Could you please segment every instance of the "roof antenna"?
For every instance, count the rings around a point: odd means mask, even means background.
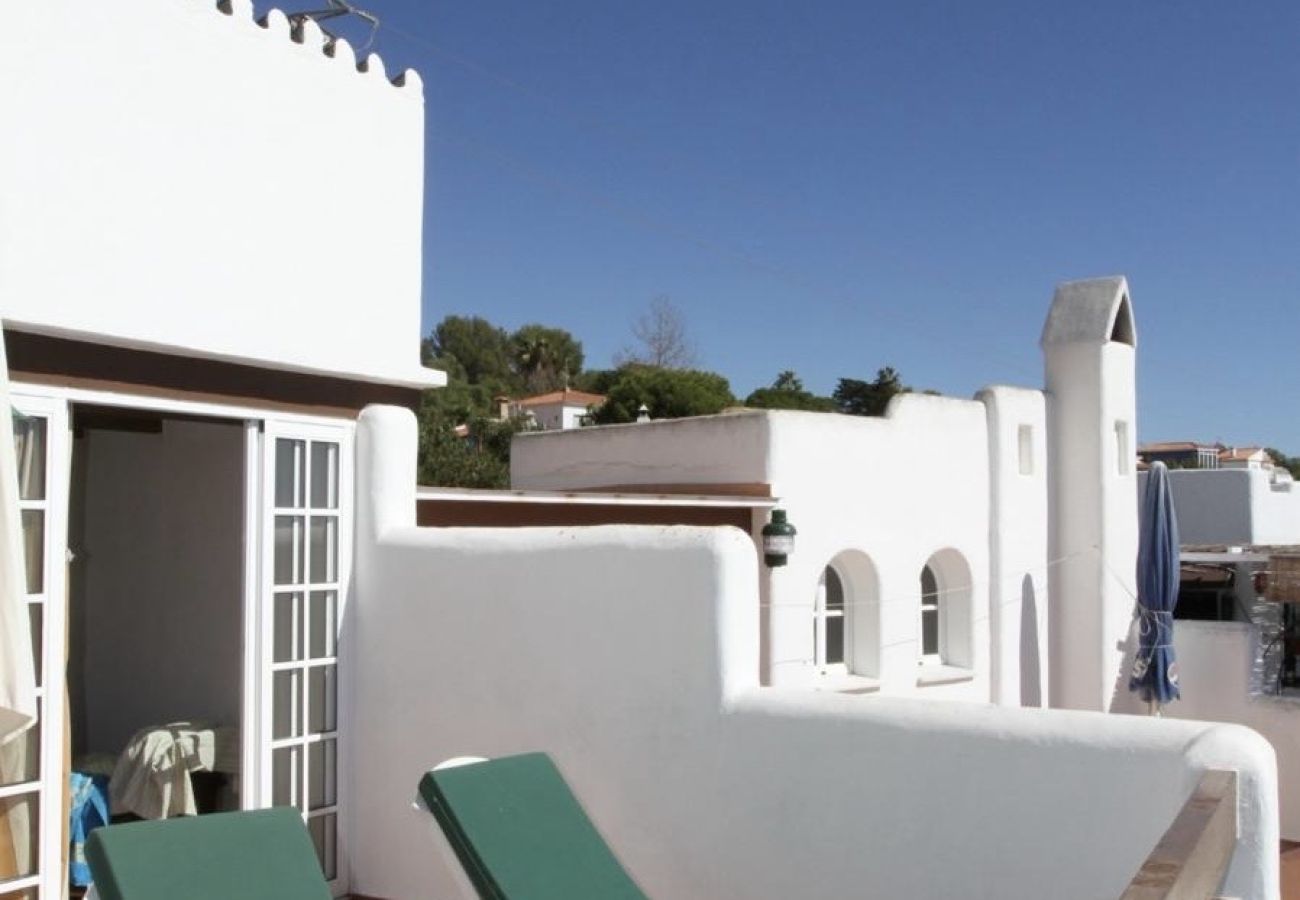
[[[374,42],[380,23],[378,15],[354,6],[347,0],[326,0],[330,6],[326,9],[305,11],[287,14],[287,18],[295,29],[299,29],[306,20],[310,19],[317,23],[326,37],[326,49],[331,51],[339,36],[321,24],[322,21],[349,15],[355,16],[371,24],[368,40],[357,50],[358,54],[365,53]]]

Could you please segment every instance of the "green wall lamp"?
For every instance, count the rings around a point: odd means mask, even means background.
[[[793,552],[797,529],[787,521],[787,515],[785,510],[777,508],[771,511],[771,519],[762,529],[764,560],[769,567],[777,567],[786,565],[788,556]]]

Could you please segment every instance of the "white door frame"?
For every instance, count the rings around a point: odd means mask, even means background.
[[[15,407],[50,416],[47,480],[46,567],[45,597],[59,597],[59,603],[45,603],[43,644],[48,682],[50,673],[64,670],[67,603],[67,550],[71,465],[71,404],[108,406],[241,421],[245,432],[244,465],[243,657],[241,806],[248,809],[270,804],[270,793],[262,786],[269,777],[269,741],[263,740],[262,723],[269,714],[272,699],[265,677],[263,633],[269,633],[270,613],[263,604],[265,563],[263,455],[267,430],[327,435],[340,442],[340,484],[339,561],[340,570],[339,623],[343,621],[352,557],[352,448],[356,422],[351,419],[284,412],[251,406],[206,402],[26,382],[16,379],[9,385]],[[43,690],[42,724],[39,883],[42,898],[63,898],[67,879],[63,859],[63,798],[62,775],[66,694],[64,678]],[[333,884],[336,893],[345,892],[348,884],[342,813],[338,823],[338,877]],[[6,889],[15,890],[36,885],[37,877],[13,881]],[[344,772],[346,748],[340,742],[337,772]],[[347,710],[340,683],[339,728]],[[3,788],[4,795],[18,792]]]
[[[258,808],[261,753],[261,700],[263,693],[261,646],[261,542],[259,538],[262,518],[262,421],[247,418],[244,422],[244,508],[243,609],[243,677],[242,681],[240,807],[245,810]]]
[[[351,577],[354,487],[353,451],[355,422],[319,424],[268,417],[261,430],[261,548],[259,621],[261,704],[257,726],[259,730],[256,793],[260,806],[284,801],[275,797],[273,754],[278,749],[297,759],[296,785],[292,801],[310,825],[316,821],[323,829],[332,817],[335,876],[329,883],[335,896],[345,895],[350,882],[344,824],[346,754],[345,725],[348,712],[337,646],[339,630],[345,618]],[[336,521],[335,577],[318,579],[307,571],[309,559],[302,559],[303,574],[291,579],[292,585],[275,583],[275,518],[302,519],[304,529],[319,517]],[[305,467],[300,471],[304,482],[310,482],[313,443],[337,444],[336,513],[314,504],[312,484],[302,484],[302,499],[286,507],[277,506],[276,489],[277,440],[302,441]],[[297,672],[300,726],[290,729],[291,736],[274,739],[275,674],[287,674]],[[293,628],[298,630],[301,652],[290,654],[295,661],[276,662],[274,658],[277,595],[299,594]],[[310,649],[311,604],[315,595],[335,593],[333,652],[317,657]],[[331,671],[334,682],[334,728],[314,729],[310,722],[311,673],[321,671],[326,678]],[[323,801],[319,808],[311,810],[309,785],[313,766],[322,763],[331,744],[334,752],[332,777],[328,774],[323,783],[333,789],[333,802]],[[310,747],[320,747],[321,761],[311,762]],[[303,549],[309,558],[311,539],[304,535]]]
[[[37,693],[41,702],[37,861],[35,875],[7,884],[5,892],[38,885],[42,897],[61,898],[66,889],[67,872],[63,858],[63,754],[67,680],[62,675],[66,656],[67,530],[71,456],[70,452],[68,406],[60,399],[29,391],[19,384],[10,384],[10,403],[21,412],[47,419],[44,549],[41,656],[42,685]],[[20,793],[10,788],[5,793]]]

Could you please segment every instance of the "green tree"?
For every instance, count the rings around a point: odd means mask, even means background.
[[[832,397],[836,407],[842,413],[864,416],[883,416],[891,398],[897,394],[911,391],[909,387],[902,383],[899,374],[891,367],[886,366],[878,370],[875,380],[868,382],[854,379],[840,378]]]
[[[1276,465],[1285,469],[1291,473],[1294,478],[1300,481],[1300,456],[1289,456],[1274,448],[1265,448],[1265,452],[1273,459]]]
[[[508,487],[510,447],[512,436],[527,425],[523,419],[499,420],[496,397],[529,391],[540,392],[560,387],[581,373],[583,358],[582,344],[567,331],[538,324],[525,325],[511,335],[482,317],[446,316],[421,344],[424,362],[448,372],[447,387],[424,393],[418,415],[420,442],[418,475],[422,484],[486,488]]]
[[[527,324],[510,335],[511,362],[518,381],[529,393],[541,393],[565,387],[581,372],[584,359],[582,344],[568,331],[539,324]]]
[[[509,457],[510,439],[525,426],[520,419],[501,421],[481,413],[483,387],[451,382],[446,388],[424,392],[418,416],[419,432],[418,481],[425,485],[485,488],[504,488],[509,486]],[[462,437],[456,433],[457,426],[468,427],[468,436]]]
[[[593,416],[598,424],[635,422],[641,405],[646,404],[653,419],[677,418],[717,413],[736,402],[727,379],[715,373],[685,369],[668,369],[630,363],[620,368],[606,391],[607,401]]]
[[[801,379],[791,369],[780,372],[770,387],[760,388],[751,393],[744,401],[745,406],[763,409],[776,409],[832,412],[837,409],[835,401],[830,398],[818,396],[804,389]]]
[[[582,372],[575,377],[571,386],[584,391],[600,394],[606,394],[617,380],[621,370],[617,369],[602,369],[600,370],[589,370]]]
[[[793,370],[784,370],[779,373],[772,386],[773,389],[787,391],[804,391],[804,386],[802,381]]]
[[[448,371],[449,378],[472,385],[482,386],[493,392],[512,393],[518,385],[512,361],[510,339],[505,331],[480,317],[466,317],[451,315],[444,318],[422,344],[422,356],[426,364]]]

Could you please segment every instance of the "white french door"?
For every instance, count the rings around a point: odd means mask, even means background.
[[[343,618],[351,559],[352,427],[266,421],[262,434],[261,487],[260,648],[258,805],[293,805],[304,816],[324,872],[339,894],[346,888],[347,878],[341,849],[339,773],[340,753],[338,635]]]
[[[25,564],[25,591],[30,620],[37,685],[39,715],[37,723],[23,736],[0,748],[0,832],[6,833],[0,856],[0,897],[4,900],[59,900],[65,895],[67,878],[63,852],[63,780],[65,685],[62,675],[66,653],[66,517],[69,462],[67,403],[52,398],[27,396],[15,390],[9,401],[21,417],[15,418],[14,433],[18,464],[20,517]]]
[[[0,748],[0,900],[63,900],[67,892],[64,828],[67,624],[67,531],[71,464],[69,400],[246,420],[246,620],[244,806],[291,805],[301,811],[335,894],[345,893],[348,880],[342,842],[340,779],[341,768],[338,636],[346,605],[352,549],[353,424],[265,419],[254,410],[153,402],[133,397],[95,394],[68,396],[62,391],[13,384],[12,406],[26,417],[15,426],[20,482],[20,513],[27,564],[26,596],[31,622],[40,718],[26,736]]]

